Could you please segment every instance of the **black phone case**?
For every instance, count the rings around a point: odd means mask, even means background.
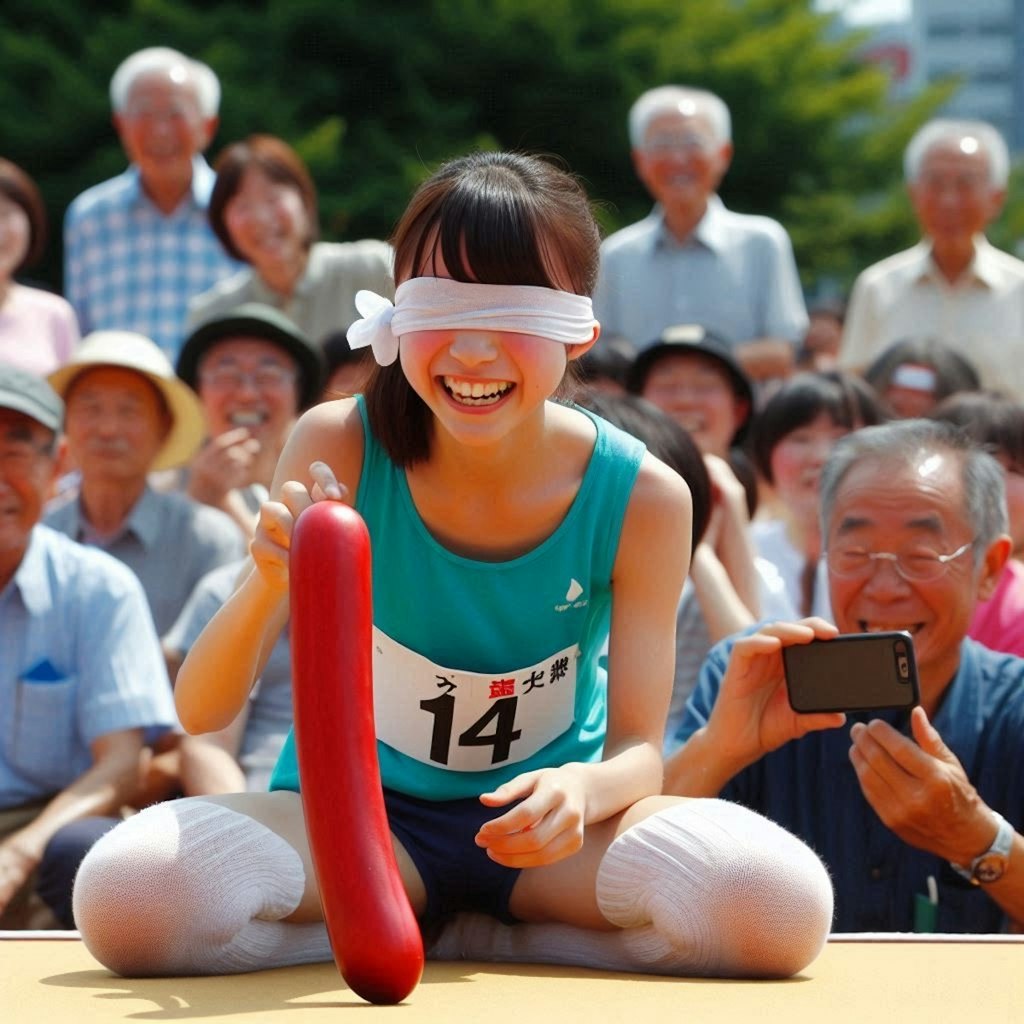
[[[805,645],[794,645],[783,648],[783,662],[790,705],[797,712],[854,712],[910,708],[919,702],[919,688],[912,641],[907,633],[893,631],[881,633],[845,634],[830,640],[817,640]]]

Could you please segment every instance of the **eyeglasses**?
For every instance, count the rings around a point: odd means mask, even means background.
[[[48,456],[52,454],[52,445],[37,445],[31,442],[24,442],[8,442],[0,447],[0,469],[8,479],[21,479],[27,477],[38,464],[40,456]]]
[[[826,554],[827,565],[830,571],[839,577],[848,579],[866,577],[872,574],[878,561],[890,561],[900,576],[908,582],[928,582],[940,578],[947,570],[949,563],[960,557],[971,549],[974,541],[968,541],[952,553],[943,554],[927,549],[916,549],[897,553],[868,551],[861,548],[842,548],[830,549]]]
[[[202,370],[199,375],[201,382],[205,385],[219,389],[235,389],[240,388],[249,381],[259,390],[273,390],[294,383],[297,374],[295,370],[287,367],[272,364],[259,367],[252,371],[244,371],[236,367],[222,366]]]

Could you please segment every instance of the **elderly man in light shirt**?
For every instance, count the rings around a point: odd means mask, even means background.
[[[839,360],[842,367],[861,370],[894,341],[914,336],[933,336],[951,345],[977,368],[984,386],[1005,390],[1024,400],[1024,361],[1020,357],[1024,334],[1024,262],[991,246],[983,233],[1002,210],[1010,165],[1006,144],[997,130],[984,122],[938,119],[928,122],[912,137],[905,154],[905,174],[910,197],[923,237],[919,243],[864,270],[855,283],[848,310]]]
[[[738,214],[727,209],[716,193],[732,159],[731,120],[727,106],[718,96],[700,89],[669,85],[647,91],[634,103],[628,118],[635,171],[657,204],[648,217],[611,235],[602,245],[600,274],[594,297],[595,311],[606,333],[624,335],[641,349],[660,337],[665,328],[678,323],[699,324],[728,344],[746,373],[756,381],[784,376],[793,368],[796,347],[805,334],[808,320],[790,240],[782,225],[766,217]]]

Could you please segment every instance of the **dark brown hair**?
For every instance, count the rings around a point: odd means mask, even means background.
[[[1004,393],[992,390],[959,391],[949,396],[929,411],[928,418],[949,422],[961,428],[976,442],[996,457],[1005,459],[1010,469],[1018,473],[1024,472],[1024,404]]]
[[[6,159],[0,158],[0,192],[17,205],[25,212],[29,223],[29,241],[26,253],[20,264],[14,268],[14,274],[38,262],[42,257],[46,243],[47,229],[47,221],[44,203],[37,187],[30,177],[19,167]]]
[[[225,222],[226,206],[241,188],[245,173],[250,170],[257,170],[273,182],[295,188],[301,195],[306,212],[310,233],[306,241],[307,248],[312,245],[318,233],[318,210],[316,189],[308,169],[295,151],[281,139],[270,135],[254,134],[225,148],[219,155],[214,166],[216,177],[208,208],[209,223],[226,251],[234,258],[244,261],[244,257],[235,246]]]
[[[776,447],[791,433],[811,423],[824,412],[836,426],[853,430],[883,422],[887,416],[873,389],[858,376],[840,371],[811,371],[799,373],[785,381],[769,399],[753,422],[751,452],[755,466],[764,479],[773,484],[771,457]]]
[[[573,176],[543,158],[523,154],[484,151],[445,163],[418,189],[392,235],[396,283],[419,276],[432,276],[438,254],[451,277],[457,281],[547,287],[590,295],[596,282],[600,236],[585,191]],[[374,432],[395,464],[406,467],[429,457],[433,426],[432,413],[408,383],[398,362],[374,370],[365,391],[368,416]]]

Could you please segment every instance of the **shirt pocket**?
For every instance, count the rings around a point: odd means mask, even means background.
[[[78,745],[75,741],[75,728],[77,705],[77,676],[65,676],[61,678],[43,681],[20,678],[16,687],[14,717],[14,734],[11,748],[13,765],[19,773],[47,791],[57,791],[72,781],[72,765],[77,759]]]

